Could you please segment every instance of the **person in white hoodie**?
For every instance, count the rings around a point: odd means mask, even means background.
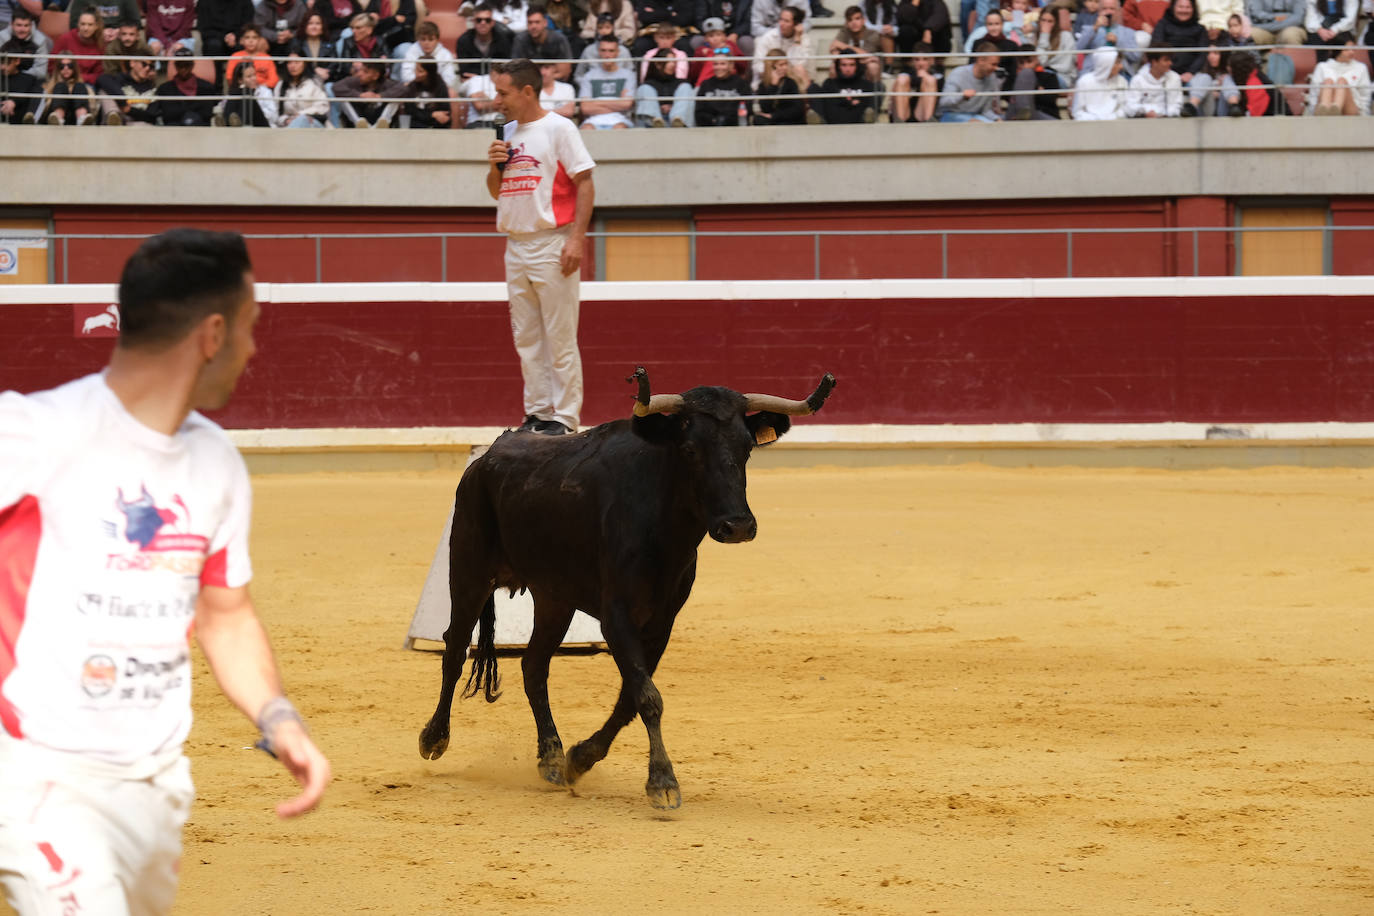
[[[1118,50],[1108,47],[1100,47],[1093,52],[1084,71],[1076,82],[1071,111],[1073,119],[1088,121],[1115,120],[1125,117],[1125,98],[1128,88],[1127,80],[1120,75],[1123,67],[1123,62]]]
[[[278,111],[274,126],[286,128],[323,128],[327,122],[329,110],[328,98],[323,88],[314,77],[309,62],[303,59],[297,51],[292,51],[286,59],[284,73],[276,88]]]
[[[1167,50],[1146,52],[1147,66],[1141,69],[1129,82],[1130,90],[1126,95],[1125,106],[1125,117],[1142,117],[1151,118],[1180,116],[1183,102],[1182,78],[1172,69],[1173,57]]]
[[[1356,44],[1353,37],[1349,36],[1336,56],[1317,64],[1310,76],[1310,84],[1304,112],[1320,116],[1369,115],[1371,111],[1371,83],[1369,71],[1364,63],[1355,59]]]

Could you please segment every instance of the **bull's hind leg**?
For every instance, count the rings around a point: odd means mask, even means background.
[[[547,781],[556,785],[565,785],[566,764],[563,746],[552,716],[548,698],[547,683],[551,658],[565,635],[575,611],[572,606],[555,603],[551,598],[535,592],[534,626],[522,660],[522,670],[525,690],[536,724],[539,774]]]
[[[650,744],[649,776],[645,792],[654,808],[675,809],[681,805],[681,792],[661,736],[662,698],[651,677],[667,645],[671,622],[666,625],[664,632],[639,637],[628,623],[613,625],[603,618],[603,633],[622,676],[621,691],[611,715],[603,727],[585,741],[574,746],[568,754],[568,781],[570,785],[597,762],[604,758],[618,732],[638,713],[645,725]]]
[[[470,586],[460,587],[451,580],[451,598],[452,606],[450,624],[444,635],[445,648],[443,654],[441,691],[435,712],[420,734],[419,747],[422,758],[437,759],[445,753],[449,744],[451,707],[457,683],[460,677],[474,628],[486,604],[492,602],[490,585],[482,587]]]

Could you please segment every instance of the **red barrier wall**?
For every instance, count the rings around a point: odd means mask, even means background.
[[[1374,300],[1371,296],[818,300],[584,302],[581,338],[587,394],[585,424],[626,415],[632,389],[623,380],[636,364],[648,366],[656,391],[677,391],[704,383],[802,398],[826,371],[835,372],[842,386],[825,411],[830,423],[1204,422],[1374,421]],[[258,330],[259,351],[231,407],[216,418],[229,427],[436,426],[509,425],[520,420],[520,380],[504,302],[355,303],[267,305]],[[73,337],[73,306],[8,305],[0,308],[0,389],[37,390],[102,366],[112,341]]]

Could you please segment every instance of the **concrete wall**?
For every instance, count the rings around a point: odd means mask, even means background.
[[[723,204],[832,203],[915,200],[936,201],[1154,196],[1353,195],[1368,193],[1374,155],[1365,119],[1264,118],[1251,120],[1209,119],[1103,123],[1008,123],[997,125],[878,125],[603,132],[586,137],[598,162],[598,203],[604,207],[696,207]],[[38,127],[6,130],[0,148],[0,206],[123,205],[394,207],[490,207],[484,185],[487,131],[393,131],[387,132],[189,129],[83,131]]]

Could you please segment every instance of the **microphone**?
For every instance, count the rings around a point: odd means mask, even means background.
[[[493,122],[496,138],[499,141],[505,142],[504,130],[506,123],[504,117],[498,114]],[[496,163],[497,171],[504,171],[507,162]]]

